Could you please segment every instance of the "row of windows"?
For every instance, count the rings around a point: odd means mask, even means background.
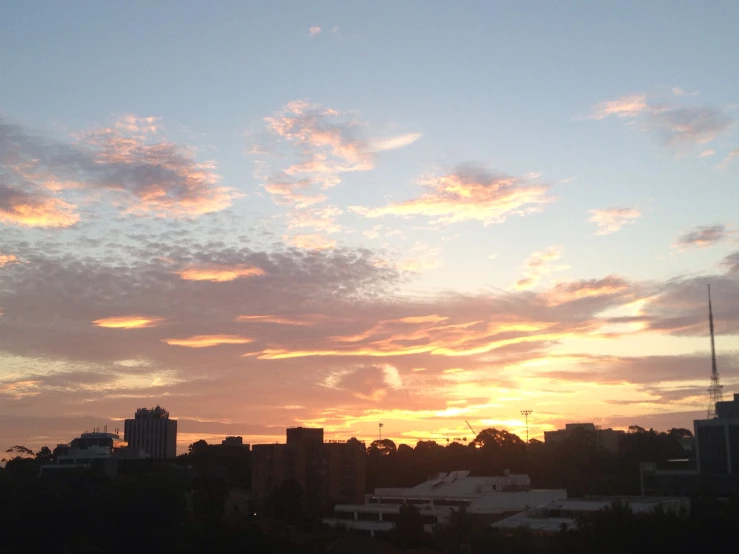
[[[380,512],[357,512],[357,521],[371,521],[380,522]],[[334,515],[335,519],[340,520],[354,520],[354,513],[345,511],[336,511]],[[382,521],[387,522],[397,522],[399,514],[395,513],[384,513],[382,516]],[[422,517],[424,525],[435,525],[437,522],[437,517],[433,515],[423,515]]]
[[[428,499],[410,498],[406,499],[402,498],[392,498],[370,497],[369,503],[374,504],[399,505],[407,504],[416,505],[424,505],[447,506],[458,507],[471,505],[471,501],[467,500],[451,499]]]

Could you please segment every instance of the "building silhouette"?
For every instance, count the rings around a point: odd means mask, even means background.
[[[544,432],[545,444],[550,445],[557,444],[574,439],[579,439],[591,443],[595,447],[609,452],[613,454],[618,453],[619,443],[625,431],[609,429],[602,429],[591,423],[567,423],[564,429]]]
[[[103,431],[97,430],[83,433],[68,444],[59,444],[54,450],[54,463],[41,466],[41,474],[59,473],[64,471],[82,468],[98,470],[112,477],[117,474],[119,462],[125,460],[142,460],[148,457],[142,449],[129,446],[126,441],[121,439],[117,432],[109,434],[106,427]]]
[[[169,412],[159,406],[150,409],[142,408],[137,410],[133,419],[126,419],[124,427],[124,439],[131,447],[143,449],[145,453],[154,459],[170,459],[176,457],[177,421],[169,418]]]
[[[302,509],[320,512],[334,503],[361,501],[365,489],[366,467],[365,446],[357,440],[323,442],[323,429],[298,427],[286,429],[286,444],[264,444],[252,446],[252,485],[255,503],[261,509],[268,508],[272,498],[283,485],[299,486]]]

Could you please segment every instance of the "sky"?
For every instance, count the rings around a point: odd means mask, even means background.
[[[726,399],[739,390],[739,75],[737,71],[739,3],[723,2],[373,2],[64,2],[12,0],[0,3],[0,447],[56,445],[97,427],[117,428],[139,408],[163,405],[179,423],[178,450],[201,438],[211,442],[236,434],[251,444],[280,441],[289,426],[321,426],[328,438],[374,440],[380,432],[398,442],[470,440],[473,428],[495,427],[525,435],[522,410],[531,410],[529,436],[584,420],[608,427],[688,427],[706,413],[711,366],[706,285],[712,288],[718,366]]]

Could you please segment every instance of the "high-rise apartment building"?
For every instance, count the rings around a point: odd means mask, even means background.
[[[134,419],[126,419],[124,427],[124,439],[132,448],[140,448],[153,459],[168,459],[176,457],[177,421],[169,418],[169,412],[159,406],[151,409],[143,408],[136,410]]]

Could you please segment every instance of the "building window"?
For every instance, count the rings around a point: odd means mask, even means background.
[[[379,515],[381,515],[377,512],[358,512],[358,520],[361,521],[379,521]]]

